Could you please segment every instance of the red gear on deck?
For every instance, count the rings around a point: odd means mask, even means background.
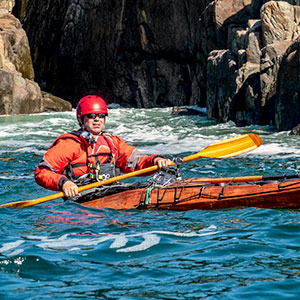
[[[79,101],[76,109],[77,119],[81,125],[82,121],[82,117],[87,114],[97,113],[101,113],[106,115],[107,116],[108,116],[108,112],[106,103],[105,102],[101,97],[94,95],[89,95],[84,97]]]

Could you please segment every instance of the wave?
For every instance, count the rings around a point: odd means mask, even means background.
[[[27,244],[30,243],[31,247],[34,241],[36,246],[46,251],[77,251],[86,250],[88,246],[92,248],[105,242],[110,241],[111,243],[109,247],[111,249],[116,249],[116,252],[124,253],[144,251],[154,246],[159,244],[161,240],[161,236],[175,236],[179,238],[194,238],[215,235],[221,232],[213,225],[195,232],[197,231],[182,232],[164,231],[153,231],[130,234],[121,233],[119,234],[98,233],[96,238],[94,233],[91,238],[84,236],[81,234],[65,234],[57,238],[45,236],[28,236],[23,240],[19,240],[12,242],[4,243],[0,249],[0,253],[5,256],[8,257],[24,252]],[[136,244],[135,245],[127,247],[126,246],[129,241]]]
[[[250,157],[264,157],[271,156],[281,158],[300,157],[300,141],[295,137],[289,136],[287,132],[274,133],[272,127],[254,125],[238,129],[233,122],[218,124],[201,116],[173,116],[170,108],[141,109],[119,108],[109,109],[109,116],[106,123],[106,129],[109,133],[118,135],[128,143],[137,147],[145,154],[155,153],[166,155],[179,155],[186,152],[197,153],[212,143],[241,134],[253,132],[259,134],[263,140],[263,145],[251,152],[246,154]],[[6,152],[33,153],[40,156],[47,150],[55,138],[63,133],[78,129],[78,125],[75,116],[75,110],[68,112],[45,113],[39,114],[0,117],[0,132],[0,156]]]

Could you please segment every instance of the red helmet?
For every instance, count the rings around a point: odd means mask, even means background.
[[[77,118],[80,124],[82,123],[82,117],[87,114],[96,113],[102,113],[108,116],[108,114],[107,107],[105,102],[101,97],[94,95],[89,95],[84,97],[78,102],[78,104],[76,110]]]

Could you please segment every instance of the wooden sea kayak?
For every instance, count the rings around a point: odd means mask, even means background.
[[[221,183],[215,184],[210,182],[205,178],[190,178],[183,180],[177,181],[165,187],[153,186],[124,191],[92,200],[81,202],[82,205],[99,209],[106,208],[122,210],[131,209],[144,209],[167,210],[185,211],[194,209],[207,210],[211,210],[238,207],[277,208],[300,208],[300,180],[281,180],[235,183]]]

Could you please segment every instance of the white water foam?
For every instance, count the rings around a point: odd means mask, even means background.
[[[25,242],[24,240],[18,240],[14,242],[4,243],[0,249],[0,253],[4,254],[7,258],[8,257],[20,254],[21,253],[25,250],[23,249],[15,249],[17,248]],[[11,252],[9,251],[14,250]]]
[[[254,153],[251,152],[252,156],[255,152],[255,155],[262,156],[269,156],[267,157],[274,156],[278,156],[286,158],[291,157],[300,157],[300,149],[291,147],[287,145],[283,144],[275,143],[269,143],[271,144],[262,145],[258,148],[253,151]]]
[[[119,248],[123,247],[127,244],[128,240],[128,239],[125,234],[120,234],[118,237],[117,235],[114,241],[110,246],[110,248]]]
[[[160,237],[155,234],[147,233],[148,234],[144,234],[143,237],[144,241],[141,243],[137,245],[121,249],[118,249],[117,252],[121,252],[125,253],[132,252],[143,251],[155,245],[159,244],[160,240]]]
[[[17,240],[16,242],[4,243],[0,249],[0,252],[6,256],[18,255],[15,253],[21,253],[25,250],[17,248],[26,242],[36,242],[36,246],[46,251],[74,251],[87,250],[107,241],[111,241],[112,242],[109,248],[116,249],[116,252],[125,253],[143,251],[148,249],[160,243],[161,239],[161,236],[175,236],[183,238],[203,237],[204,236],[215,235],[219,233],[214,225],[196,232],[188,231],[190,232],[155,231],[131,234],[127,235],[123,233],[119,234],[106,234],[100,233],[96,238],[93,234],[93,238],[85,237],[74,237],[74,234],[67,234],[63,235],[58,238],[51,238],[43,236],[27,236],[25,240]],[[133,242],[136,241],[136,245],[125,247],[129,241]],[[143,240],[140,242],[141,237]]]
[[[22,176],[24,175],[18,175],[6,176],[0,175],[0,179],[6,180],[10,180],[15,181],[16,179],[20,180],[18,179],[32,179],[32,175]]]
[[[140,150],[147,154],[154,153],[175,155],[185,152],[197,153],[212,143],[238,135],[235,131],[235,124],[231,122],[216,124],[207,121],[205,117],[194,118],[173,116],[171,114],[171,108],[159,109],[137,109],[117,108],[115,109],[110,109],[106,124],[106,130],[110,133],[118,135],[130,144],[137,145]],[[4,143],[8,146],[18,146],[14,151],[25,153],[28,151],[41,155],[46,151],[57,136],[65,132],[78,129],[78,125],[75,116],[75,110],[70,112],[60,113],[55,113],[33,114],[30,118],[25,115],[20,117],[15,116],[0,118],[1,122],[0,140],[0,144]],[[262,146],[246,155],[254,156],[281,155],[300,155],[298,144],[291,148],[289,142],[285,144],[281,142],[285,139],[290,139],[286,133],[280,133],[272,133],[270,140],[276,135],[278,138],[278,144],[268,144],[268,135],[262,138],[266,140]],[[239,132],[257,132],[263,134],[270,129],[266,126],[250,126],[239,130]],[[36,146],[43,147],[35,152]],[[10,123],[15,120],[15,123]]]

